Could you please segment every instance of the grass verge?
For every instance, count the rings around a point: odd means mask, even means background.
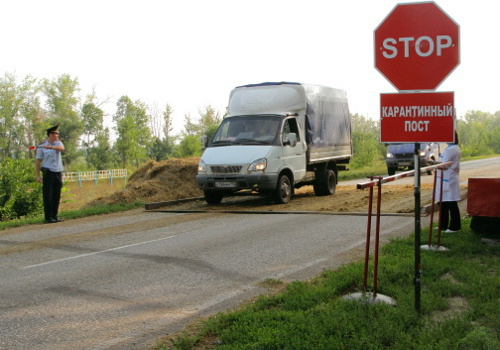
[[[130,204],[125,204],[121,203],[117,204],[101,206],[95,206],[86,208],[71,210],[62,210],[58,215],[66,220],[95,215],[106,214],[134,209],[140,207],[144,206],[144,202],[137,202]],[[20,219],[7,221],[5,222],[0,222],[0,231],[5,229],[10,228],[26,225],[35,224],[39,224],[44,223],[44,218],[39,216],[35,217],[25,217]]]
[[[379,261],[378,293],[388,296],[397,302],[396,306],[380,303],[369,303],[343,299],[344,295],[362,290],[363,262],[346,265],[334,271],[326,271],[308,282],[294,282],[287,285],[283,291],[271,296],[262,296],[233,312],[219,314],[196,326],[196,331],[185,332],[169,339],[154,349],[364,349],[475,349],[491,350],[500,348],[499,336],[500,326],[499,290],[500,280],[498,276],[500,247],[481,244],[481,236],[470,231],[470,219],[464,219],[462,223],[463,230],[457,234],[442,234],[441,243],[448,251],[420,251],[423,269],[420,314],[415,310],[414,271],[414,236],[394,240],[382,248]],[[427,237],[428,230],[422,229],[422,237]]]
[[[351,168],[347,171],[339,171],[339,181],[353,180],[354,179],[368,178],[371,176],[379,176],[387,173],[387,167],[385,161],[386,160],[378,159],[368,166],[362,168],[354,169]]]

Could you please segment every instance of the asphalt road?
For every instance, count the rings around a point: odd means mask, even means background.
[[[460,185],[466,185],[469,178],[480,178],[484,177],[491,178],[496,178],[500,177],[500,157],[493,158],[488,158],[462,162],[460,166]],[[395,181],[386,183],[384,186],[408,184],[414,184],[415,179],[412,175]],[[421,173],[421,183],[433,183],[434,175],[428,175],[425,173]],[[359,183],[368,181],[368,179],[360,179],[356,180],[343,181],[341,185],[350,185],[355,186]],[[402,173],[397,171],[396,175]]]
[[[28,227],[15,234],[1,233],[2,256],[0,298],[0,349],[144,349],[155,338],[178,329],[196,317],[237,305],[242,300],[266,291],[258,283],[270,278],[286,281],[311,277],[326,268],[333,268],[349,260],[350,256],[341,254],[355,248],[360,252],[365,240],[366,218],[361,216],[252,214],[178,214],[141,212],[136,210],[124,217],[112,215],[96,218],[95,223],[84,220],[67,221],[61,224]],[[381,234],[385,237],[411,232],[412,217],[384,217]]]
[[[247,214],[201,213],[181,214],[135,211],[73,220],[57,224],[32,226],[0,231],[0,349],[146,349],[159,337],[179,330],[195,319],[238,305],[241,301],[267,291],[260,283],[268,279],[288,281],[309,278],[326,269],[331,269],[363,255],[367,220],[365,216],[302,214]],[[414,228],[414,217],[384,216],[381,222],[381,240],[406,235]]]

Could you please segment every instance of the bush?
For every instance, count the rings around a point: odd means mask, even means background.
[[[352,168],[357,169],[368,166],[372,166],[376,160],[381,158],[380,143],[377,139],[376,134],[370,133],[352,132],[352,137],[354,148],[354,152],[352,160],[350,164]]]
[[[37,214],[41,212],[43,207],[42,194],[42,188],[41,184],[37,183],[35,177],[33,160],[25,159],[14,160],[6,157],[0,164],[0,220],[4,221],[17,218],[24,216]]]

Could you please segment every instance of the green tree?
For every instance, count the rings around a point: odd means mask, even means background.
[[[83,123],[78,112],[78,104],[79,100],[76,94],[79,90],[79,86],[77,78],[73,79],[67,74],[63,74],[53,81],[45,80],[43,86],[43,90],[46,96],[47,111],[48,113],[47,126],[57,124],[61,124],[61,138],[65,146],[64,158],[66,163],[69,164],[79,156],[79,140],[82,134],[83,128]]]
[[[99,108],[92,102],[89,102],[84,104],[81,110],[81,117],[83,125],[83,133],[85,136],[85,140],[83,143],[84,147],[87,148],[92,147],[95,139],[96,134],[103,129],[104,114],[103,110]]]
[[[4,77],[0,79],[0,159],[8,157],[19,158],[30,157],[33,153],[30,154],[29,147],[35,144],[34,126],[37,118],[41,112],[39,100],[35,93],[37,93],[36,80],[28,76],[19,84],[15,75],[6,73]]]
[[[39,93],[40,91],[40,87],[35,80],[28,76],[25,79],[23,83],[25,93],[24,96],[24,100],[21,106],[20,112],[22,117],[22,137],[20,138],[22,141],[22,149],[29,149],[28,158],[34,158],[36,153],[36,149],[32,149],[38,142],[44,138],[46,134],[44,132],[45,126],[42,121],[43,119],[43,110],[41,106]]]
[[[457,125],[461,150],[463,156],[470,156],[487,155],[497,153],[500,151],[499,140],[500,142],[500,112],[493,114],[486,112],[473,110],[467,112],[464,116],[459,119]]]
[[[157,161],[163,160],[173,155],[175,144],[175,136],[173,135],[172,116],[173,111],[171,106],[168,103],[162,113],[160,113],[158,108],[154,107],[150,109],[151,117],[152,120],[150,125],[154,139],[152,142],[151,147],[148,151],[148,157]]]
[[[183,158],[195,156],[201,156],[202,150],[202,146],[199,137],[195,135],[186,135],[180,142],[178,146],[176,147],[175,152],[175,156],[179,158]]]
[[[13,74],[6,74],[4,79],[0,80],[0,150],[1,158],[11,157],[13,149],[13,136],[19,126],[18,114],[22,98],[19,94],[16,78]]]
[[[15,159],[7,158],[0,162],[0,221],[8,220],[28,215],[32,215],[41,212],[43,202],[41,198],[41,185],[37,183],[33,175],[33,161],[26,159]]]
[[[200,121],[199,123],[202,135],[207,135],[209,141],[212,139],[216,132],[218,127],[222,121],[222,116],[221,118],[220,113],[215,110],[212,106],[209,105],[205,107],[205,110],[199,110],[200,117]]]
[[[186,114],[184,118],[184,130],[182,133],[183,137],[190,136],[196,136],[201,134],[201,128],[200,128],[198,123],[194,121],[190,115],[191,114]]]
[[[497,111],[493,116],[492,126],[491,133],[491,143],[493,151],[496,154],[500,154],[500,111]]]
[[[98,170],[102,170],[109,169],[114,165],[113,160],[113,151],[110,142],[109,129],[105,128],[104,130],[98,130],[94,136],[94,142],[93,147],[89,148],[88,153],[87,161],[88,165]]]
[[[167,103],[163,112],[163,122],[164,120],[163,129],[163,140],[168,150],[167,154],[171,154],[173,152],[176,139],[178,138],[174,135],[173,130],[173,110],[171,106]]]
[[[147,152],[151,143],[151,133],[148,127],[148,122],[149,118],[146,105],[140,101],[133,102],[128,96],[122,96],[117,103],[117,112],[113,118],[116,124],[116,129],[118,137],[115,143],[115,147],[119,160],[123,167],[137,167],[147,159]]]
[[[381,158],[385,153],[385,146],[380,143],[379,136],[379,123],[358,114],[351,115],[352,136],[354,152],[353,158],[350,165],[354,168],[360,168],[364,166],[370,165],[377,159]]]
[[[157,138],[152,141],[151,146],[148,151],[148,154],[149,158],[156,160],[154,161],[159,161],[167,159],[170,154],[171,156],[171,149],[165,140],[159,139],[161,138]]]
[[[175,151],[177,156],[183,155],[185,157],[201,155],[201,136],[206,135],[209,141],[213,137],[218,127],[222,120],[220,113],[215,110],[212,106],[208,105],[204,110],[200,109],[199,111],[200,117],[197,121],[193,121],[189,114],[185,116],[185,121],[184,130],[180,144],[176,147],[181,148]]]

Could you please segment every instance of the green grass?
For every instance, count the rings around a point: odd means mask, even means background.
[[[95,215],[105,214],[124,211],[144,206],[143,202],[137,202],[129,204],[119,203],[111,205],[91,206],[86,205],[96,198],[110,196],[114,193],[124,188],[127,180],[119,179],[115,179],[112,185],[107,181],[100,181],[96,184],[91,181],[84,181],[80,187],[77,182],[70,182],[65,184],[63,188],[60,206],[59,207],[59,217],[66,220]],[[30,216],[8,221],[0,221],[0,231],[9,228],[33,224],[40,224],[44,222],[43,213]]]
[[[499,336],[500,326],[500,280],[498,276],[500,247],[487,246],[480,242],[481,236],[470,231],[470,219],[464,219],[462,224],[463,230],[458,234],[442,236],[442,244],[448,251],[421,251],[422,273],[420,313],[415,309],[414,264],[414,237],[396,239],[381,249],[379,270],[378,293],[388,296],[397,302],[396,307],[385,304],[346,300],[343,296],[362,290],[363,262],[346,265],[334,271],[326,271],[307,282],[295,282],[288,284],[283,292],[270,296],[260,296],[254,301],[233,312],[219,314],[198,325],[195,332],[183,332],[156,349],[347,349],[351,350],[380,349],[427,349],[492,350],[500,348]],[[428,230],[422,229],[422,237],[427,237]],[[370,276],[369,285],[374,281]]]
[[[144,202],[137,202],[130,204],[118,204],[98,206],[72,210],[64,210],[59,212],[59,217],[63,218],[66,220],[95,215],[106,214],[134,209],[140,207],[144,206]],[[20,219],[0,222],[0,231],[9,228],[21,226],[25,225],[38,224],[44,223],[43,213],[42,216],[30,217],[25,217]]]
[[[362,168],[355,169],[351,168],[347,171],[339,171],[339,181],[343,181],[356,179],[367,178],[371,176],[379,176],[387,173],[387,167],[384,159],[378,159],[374,163]]]

